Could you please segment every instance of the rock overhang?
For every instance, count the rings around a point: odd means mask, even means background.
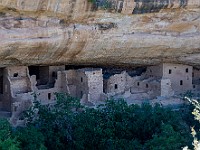
[[[59,3],[59,9],[53,9],[56,4],[48,2],[41,10],[36,9],[32,2],[23,4],[23,8],[18,1],[8,1],[5,3],[0,3],[0,9],[1,13],[0,18],[0,67],[19,65],[75,65],[98,66],[108,66],[129,67],[151,65],[155,65],[164,62],[180,63],[197,66],[200,65],[200,8],[194,8],[164,9],[157,13],[151,13],[128,15],[117,13],[106,12],[106,10],[92,11],[88,8],[92,7],[88,4],[86,9],[78,11],[78,4],[83,5],[80,1],[71,12],[64,11]],[[38,8],[42,1],[38,0],[37,2]]]

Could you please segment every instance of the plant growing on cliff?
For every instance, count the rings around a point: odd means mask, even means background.
[[[186,97],[184,98],[187,99],[194,107],[192,114],[194,115],[194,119],[198,121],[200,124],[200,103],[196,100]],[[194,128],[195,127],[191,127],[191,133],[193,137],[193,143],[192,143],[194,147],[194,150],[200,150],[200,143],[197,137],[196,138],[197,133]],[[188,147],[186,147],[182,150],[189,150]]]

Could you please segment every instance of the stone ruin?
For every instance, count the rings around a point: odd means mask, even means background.
[[[135,100],[154,99],[158,97],[170,97],[190,91],[198,93],[200,89],[200,70],[191,66],[179,64],[165,63],[155,66],[150,66],[140,73],[131,76],[128,71],[117,72],[117,73],[110,71],[110,75],[106,77],[101,68],[90,68],[72,69],[68,69],[64,66],[20,66],[1,68],[0,71],[0,111],[5,115],[3,112],[8,112],[12,115],[11,120],[12,124],[18,124],[19,122],[18,118],[22,112],[30,107],[34,99],[33,93],[37,94],[37,99],[43,104],[54,104],[56,101],[55,92],[62,92],[70,94],[71,96],[79,98],[82,104],[93,106],[97,105],[110,97],[128,99],[133,101]],[[136,72],[138,70],[132,70]]]

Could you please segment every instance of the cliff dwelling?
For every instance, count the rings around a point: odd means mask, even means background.
[[[81,103],[95,108],[99,104],[103,103],[108,99],[118,99],[122,98],[131,103],[136,102],[151,101],[174,100],[173,98],[181,99],[182,95],[189,91],[196,96],[200,90],[200,56],[199,52],[200,48],[200,0],[97,0],[93,1],[85,0],[64,0],[59,1],[39,0],[0,0],[0,7],[0,98],[0,114],[8,116],[14,115],[17,116],[31,106],[36,97],[39,102],[43,105],[50,104],[55,104],[56,100],[55,93],[59,92],[68,94],[79,99]]]
[[[21,109],[22,105],[26,105],[28,101],[31,102],[34,98],[32,94],[35,93],[39,101],[43,104],[47,104],[54,103],[56,100],[54,93],[57,92],[62,92],[67,93],[74,97],[81,99],[81,103],[86,104],[95,105],[109,98],[123,98],[133,102],[134,100],[155,99],[159,97],[168,97],[179,96],[191,90],[194,93],[198,93],[200,88],[200,69],[187,65],[167,63],[164,63],[159,65],[153,66],[140,67],[126,70],[122,69],[111,69],[75,67],[57,66],[21,66],[1,68],[0,71],[0,110],[14,113]]]

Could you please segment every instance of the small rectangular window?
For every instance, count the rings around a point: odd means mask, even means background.
[[[183,85],[183,81],[181,79],[180,81],[180,85]]]
[[[186,72],[187,74],[189,70],[188,69],[187,67],[185,71],[186,71]]]
[[[171,68],[170,70],[169,68],[169,74],[173,73],[172,72]]]
[[[51,93],[48,93],[48,100],[51,100]]]
[[[115,85],[115,89],[118,89],[118,85],[116,83]]]
[[[146,88],[148,88],[148,84],[146,84]]]
[[[138,87],[140,84],[138,81],[137,83]]]
[[[83,78],[81,76],[81,82],[83,82]]]

